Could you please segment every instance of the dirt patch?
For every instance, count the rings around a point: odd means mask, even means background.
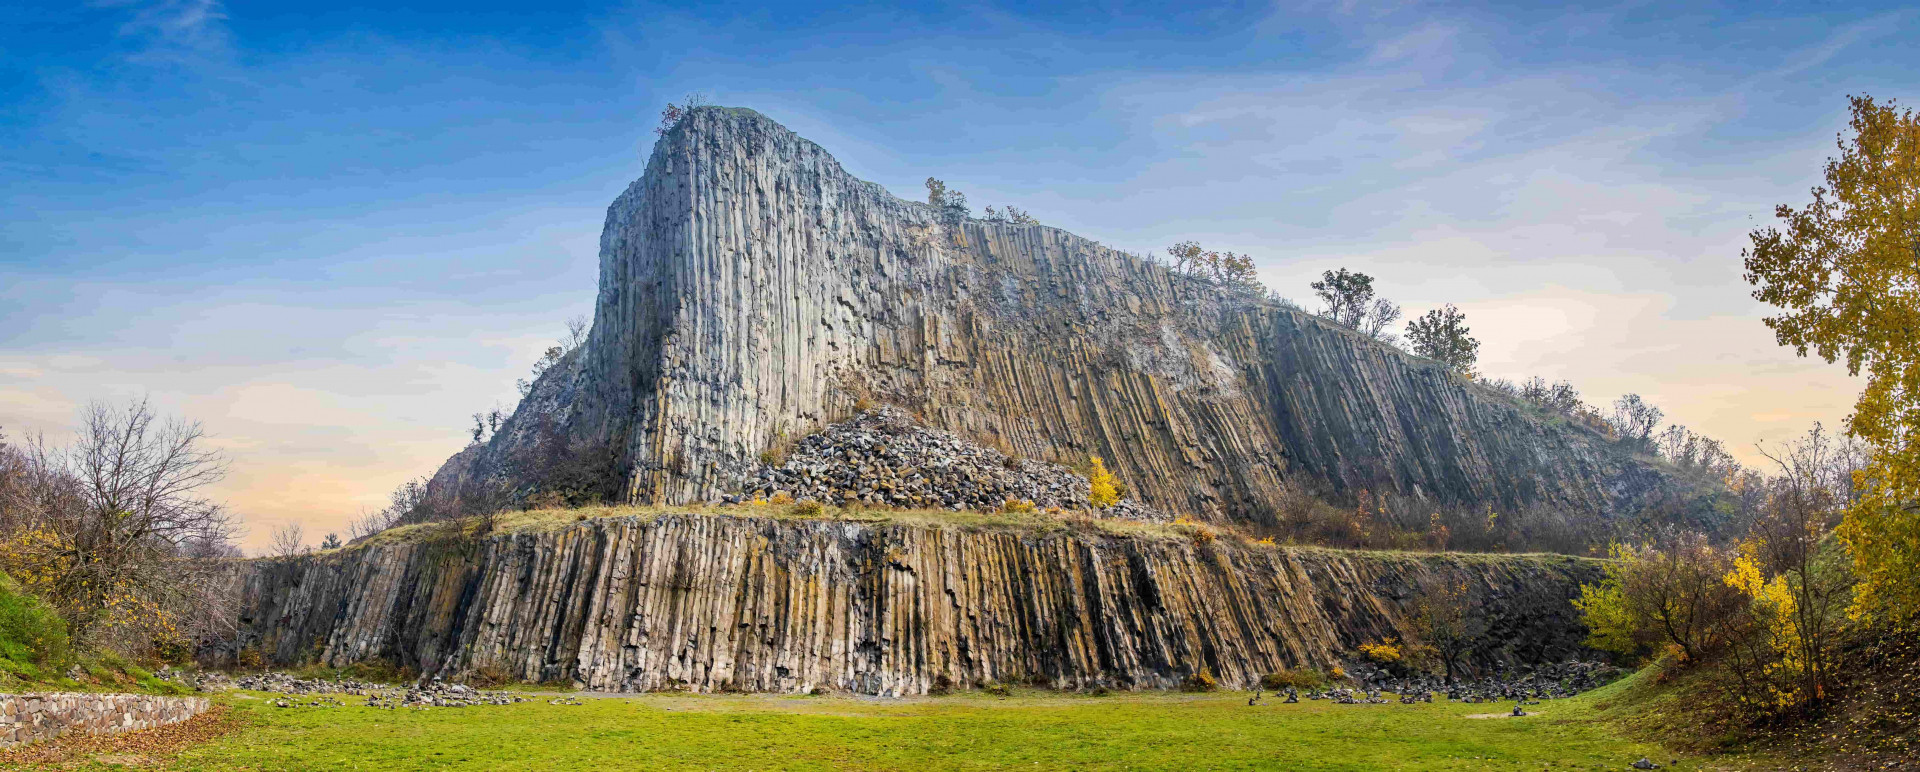
[[[225,705],[216,705],[207,712],[181,722],[152,729],[110,736],[73,735],[0,752],[0,769],[67,769],[87,766],[92,763],[141,768],[163,767],[172,757],[189,748],[209,741],[239,728],[240,722]]]

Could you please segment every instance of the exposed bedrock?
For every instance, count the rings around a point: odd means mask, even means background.
[[[858,399],[903,406],[928,425],[1023,456],[1073,465],[1100,454],[1145,504],[1207,520],[1274,523],[1284,480],[1338,496],[1363,491],[1441,506],[1549,511],[1568,518],[1626,514],[1673,484],[1662,467],[1624,453],[1588,429],[1539,418],[1508,398],[1450,376],[1440,367],[1296,311],[1252,300],[1052,227],[942,218],[935,210],[852,177],[823,149],[749,109],[701,108],[659,141],[643,175],[610,206],[601,242],[601,274],[595,319],[587,342],[541,378],[498,436],[453,458],[436,477],[435,489],[452,493],[502,481],[521,493],[544,485],[541,469],[557,444],[599,458],[613,498],[667,504],[709,500],[739,489],[765,448],[851,416]]]
[[[1204,668],[1228,686],[1247,686],[1281,667],[1333,666],[1362,642],[1407,636],[1415,589],[1421,582],[1461,582],[1487,621],[1487,635],[1472,659],[1480,666],[1562,660],[1580,654],[1583,631],[1568,600],[1601,571],[1596,561],[1561,556],[1417,555],[1277,547],[1063,529],[1043,534],[849,522],[675,515],[587,520],[554,530],[497,535],[484,540],[388,540],[318,555],[240,562],[233,576],[242,605],[236,648],[257,648],[271,664],[391,662],[452,678],[483,668],[528,681],[571,681],[587,689],[802,692],[820,687],[883,695],[921,694],[938,685],[1009,681],[1064,688],[1168,688]]]

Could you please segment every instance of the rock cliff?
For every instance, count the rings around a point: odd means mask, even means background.
[[[850,416],[859,400],[902,406],[928,425],[1023,456],[1073,465],[1099,454],[1145,504],[1202,519],[1272,524],[1287,483],[1338,499],[1366,491],[1404,501],[1423,523],[1426,506],[1549,512],[1568,519],[1630,514],[1672,482],[1657,464],[1631,456],[1586,429],[1540,418],[1510,399],[1448,375],[1441,367],[1277,304],[1242,296],[1052,227],[946,217],[851,176],[821,148],[749,109],[700,108],[659,140],[644,173],[610,206],[601,242],[601,273],[595,318],[587,341],[545,374],[496,437],[453,458],[434,479],[436,491],[466,495],[483,486],[525,493],[563,485],[633,502],[671,504],[710,500],[740,488],[765,448]]]
[[[1284,667],[1333,666],[1361,642],[1408,637],[1409,607],[1423,582],[1461,586],[1488,627],[1471,659],[1477,664],[1556,661],[1576,655],[1584,633],[1569,602],[1580,583],[1598,578],[1598,562],[1562,556],[1415,555],[1282,547],[1166,536],[1113,534],[1083,525],[1020,530],[813,520],[669,515],[599,519],[483,538],[385,538],[325,554],[236,562],[232,579],[240,603],[239,636],[218,657],[253,649],[272,664],[391,662],[451,678],[481,670],[529,681],[567,681],[588,689],[804,692],[820,687],[881,695],[905,695],[988,682],[1035,684],[1065,689],[1171,687],[1200,669],[1237,688]]]

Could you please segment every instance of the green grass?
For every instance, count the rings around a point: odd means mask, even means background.
[[[332,709],[277,709],[255,694],[227,696],[246,728],[178,756],[172,768],[190,770],[271,769],[810,769],[1298,769],[1303,770],[1620,768],[1645,754],[1664,763],[1674,755],[1653,744],[1627,739],[1596,716],[1594,695],[1536,706],[1537,716],[1520,719],[1467,719],[1468,714],[1502,712],[1511,705],[1337,705],[1319,701],[1248,707],[1244,694],[1131,694],[1097,697],[1022,692],[1007,700],[975,693],[901,701],[752,695],[648,695],[615,699],[586,699],[583,706],[554,706],[542,700],[512,706],[406,711],[371,710],[357,705]]]

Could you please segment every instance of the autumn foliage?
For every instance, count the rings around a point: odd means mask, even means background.
[[[1867,384],[1846,424],[1849,434],[1876,446],[1871,465],[1859,472],[1859,496],[1849,503],[1838,534],[1848,547],[1860,582],[1851,612],[1858,619],[1911,624],[1920,614],[1920,116],[1893,103],[1862,96],[1850,98],[1851,123],[1838,142],[1839,156],[1826,162],[1825,185],[1812,190],[1813,201],[1802,208],[1776,207],[1778,226],[1755,230],[1745,257],[1746,279],[1755,286],[1754,297],[1784,310],[1766,321],[1781,344],[1834,362],[1844,359],[1850,375],[1866,375]]]

